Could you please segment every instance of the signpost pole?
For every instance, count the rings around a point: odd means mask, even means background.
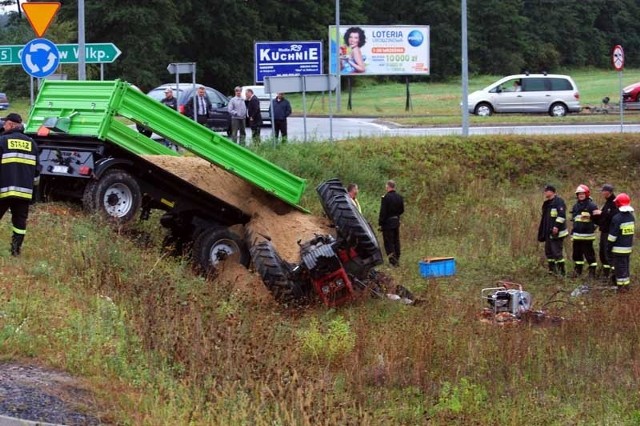
[[[82,81],[87,79],[86,78],[85,47],[85,15],[84,0],[78,0],[78,80]]]
[[[461,62],[462,84],[462,137],[469,137],[469,123],[468,100],[468,56],[467,33],[467,5],[466,0],[461,0],[461,20],[462,58]]]
[[[329,88],[328,93],[328,97],[329,97],[328,101],[329,113],[329,124],[330,130],[329,141],[333,143],[333,135],[332,137],[333,131],[332,123],[333,115],[332,101],[331,92],[332,92],[331,87],[331,74],[327,74],[327,87]]]
[[[334,53],[333,51],[336,68],[337,85],[336,88],[336,111],[339,112],[341,111],[341,80],[340,76],[341,72],[340,67],[340,0],[336,0],[335,5],[335,25],[336,31],[335,40],[336,50]]]
[[[622,84],[623,80],[622,76],[623,72],[621,69],[618,74],[619,74],[619,83],[620,105],[620,130],[622,134],[624,132],[623,123],[624,110],[623,97],[623,88]]]
[[[307,122],[306,95],[306,76],[302,76],[302,88],[303,110],[303,120],[304,138],[304,142],[307,142]]]

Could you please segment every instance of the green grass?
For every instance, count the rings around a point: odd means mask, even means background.
[[[573,201],[572,190],[580,183],[588,183],[597,197],[597,187],[606,181],[631,194],[634,206],[640,198],[637,185],[640,162],[640,137],[626,134],[544,137],[403,138],[354,140],[339,143],[293,144],[275,149],[262,148],[259,153],[309,180],[302,205],[318,214],[322,211],[313,187],[329,177],[358,182],[365,216],[375,225],[385,180],[396,178],[407,207],[401,231],[403,247],[402,266],[398,269],[380,268],[425,301],[421,306],[406,306],[390,301],[365,298],[343,308],[329,310],[319,304],[295,312],[259,301],[237,289],[237,280],[208,281],[193,274],[186,260],[167,257],[159,248],[162,235],[156,222],[141,222],[132,233],[120,234],[72,206],[54,203],[34,205],[21,259],[7,256],[11,224],[6,217],[0,224],[7,248],[0,251],[0,355],[4,359],[25,359],[66,370],[85,379],[96,394],[96,405],[104,424],[301,425],[331,424],[392,425],[441,424],[638,424],[640,400],[636,387],[640,376],[640,323],[634,319],[640,307],[640,251],[632,254],[632,293],[612,297],[595,293],[574,301],[566,294],[581,282],[547,276],[542,247],[535,241],[544,182],[555,183],[570,206]],[[536,309],[556,299],[548,308],[567,320],[556,326],[495,326],[479,322],[477,315],[485,305],[480,299],[481,288],[494,286],[499,279],[519,282],[532,293]],[[418,275],[418,261],[425,256],[455,256],[458,272],[454,277],[426,280]]]

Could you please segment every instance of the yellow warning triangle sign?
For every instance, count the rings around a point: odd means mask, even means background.
[[[41,37],[46,32],[54,17],[61,5],[61,2],[26,2],[22,4],[23,10],[37,37]]]

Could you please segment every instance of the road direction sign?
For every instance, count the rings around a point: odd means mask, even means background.
[[[48,40],[43,38],[30,40],[24,47],[21,58],[21,64],[26,72],[33,77],[38,78],[43,78],[55,72],[59,63],[59,52],[55,44]]]
[[[86,63],[112,63],[120,56],[121,52],[113,43],[89,43],[85,45],[85,57]],[[0,65],[21,65],[21,54],[24,46],[20,45],[0,45]],[[60,63],[66,64],[73,63],[78,63],[78,53],[79,51],[78,44],[59,44],[57,46],[60,56]]]
[[[22,8],[37,37],[42,37],[48,28],[54,17],[61,5],[61,2],[23,2]]]
[[[614,68],[618,71],[622,71],[624,67],[624,52],[622,46],[618,45],[616,45],[613,50],[612,55],[612,61]]]

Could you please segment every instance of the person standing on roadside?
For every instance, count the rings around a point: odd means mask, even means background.
[[[260,129],[262,122],[260,107],[260,102],[258,98],[254,93],[252,89],[246,89],[247,110],[248,122],[252,132],[252,141],[253,145],[258,146],[260,143]]]
[[[207,126],[208,122],[209,114],[212,108],[212,104],[206,93],[205,86],[198,86],[195,96],[191,96],[185,105],[185,115],[193,119],[203,126]],[[195,112],[194,109],[194,97],[195,99]]]
[[[354,183],[349,183],[346,189],[352,202],[360,213],[362,213],[362,210],[359,201],[358,202],[357,197],[359,190],[358,185]]]
[[[30,204],[33,197],[34,187],[39,179],[38,148],[35,141],[22,133],[24,129],[21,116],[15,113],[9,113],[3,120],[2,127],[4,131],[0,137],[0,219],[10,208],[12,219],[12,227],[11,256],[19,256],[26,232]]]
[[[282,135],[282,143],[287,143],[287,118],[291,115],[292,111],[289,101],[285,98],[283,93],[279,92],[271,104],[270,113],[274,122],[274,130],[275,134],[274,137],[276,141],[281,133]]]
[[[572,246],[572,258],[574,262],[574,273],[576,277],[581,276],[585,263],[585,259],[588,266],[588,275],[591,279],[595,278],[597,265],[595,253],[593,246],[595,239],[595,232],[596,228],[593,219],[594,213],[597,209],[596,205],[592,200],[590,196],[590,190],[587,185],[581,184],[576,189],[575,193],[577,200],[571,211],[571,219],[573,223],[571,232]]]
[[[614,187],[610,184],[604,184],[601,189],[601,193],[605,201],[604,205],[598,210],[594,211],[594,218],[600,230],[599,249],[599,256],[601,263],[601,277],[604,281],[608,280],[611,273],[611,261],[607,249],[609,231],[613,217],[618,213],[618,209],[614,201],[616,197],[614,191]]]
[[[630,282],[630,257],[632,250],[635,227],[635,219],[633,213],[634,209],[630,205],[630,197],[625,193],[620,193],[614,201],[619,211],[613,218],[609,230],[607,249],[612,262],[614,275],[612,275],[619,291],[628,291]]]
[[[563,255],[563,245],[564,239],[568,234],[566,226],[566,205],[563,199],[556,194],[556,188],[552,185],[545,185],[544,192],[545,201],[543,202],[541,219],[538,232],[538,242],[545,242],[545,254],[550,272],[561,276],[565,276],[565,261]]]
[[[400,217],[404,212],[404,204],[402,196],[396,192],[396,182],[390,179],[386,184],[386,194],[382,197],[379,218],[379,225],[382,231],[385,250],[390,264],[395,267],[399,266],[399,262],[401,253],[400,238],[399,227],[400,229]]]
[[[177,100],[178,99],[173,96],[173,92],[171,88],[166,88],[164,94],[165,92],[165,98],[163,98],[160,102],[167,106],[177,111],[178,109],[178,105]]]
[[[242,91],[242,87],[238,86],[234,88],[235,96],[230,101],[228,105],[228,109],[231,119],[231,139],[242,146],[245,146],[246,132],[245,122],[247,118],[247,110],[245,102],[241,95]]]

